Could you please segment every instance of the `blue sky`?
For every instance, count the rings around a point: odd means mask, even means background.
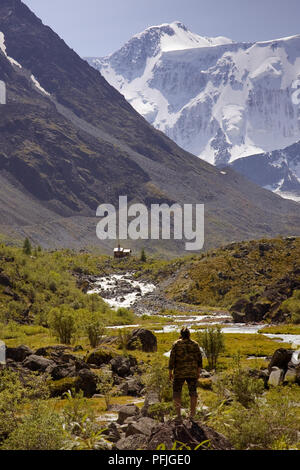
[[[296,34],[300,34],[300,0],[294,0],[83,0],[23,0],[46,24],[52,27],[66,42],[72,48],[82,56],[104,56],[118,49],[132,36],[150,26],[179,20],[183,22],[190,30],[204,36],[226,36],[237,41],[256,41],[272,39]]]

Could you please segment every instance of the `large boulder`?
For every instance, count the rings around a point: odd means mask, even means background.
[[[16,362],[22,362],[29,356],[33,355],[33,351],[27,346],[26,345],[22,345],[14,348],[7,347],[6,350],[6,357],[7,359],[11,359]]]
[[[114,448],[121,451],[124,450],[126,451],[131,450],[144,450],[146,449],[148,437],[144,435],[140,434],[138,435],[131,435],[127,437],[121,439],[115,444]]]
[[[135,418],[141,417],[140,416],[140,412],[139,408],[135,405],[133,404],[129,404],[131,405],[125,405],[121,407],[118,414],[118,418],[117,423],[121,425],[124,424],[125,420],[132,417]]]
[[[144,388],[144,385],[138,377],[130,377],[118,387],[119,391],[124,395],[137,397],[141,396]]]
[[[74,377],[78,374],[76,374],[76,369],[75,365],[63,364],[62,365],[58,365],[53,368],[51,372],[51,376],[53,380],[59,380],[63,379],[67,377]]]
[[[35,351],[35,355],[39,356],[55,358],[60,358],[63,353],[67,350],[70,350],[71,348],[70,346],[60,345],[55,345],[51,346],[48,346],[39,348]]]
[[[135,357],[128,355],[130,356],[117,356],[113,358],[110,362],[112,370],[114,373],[121,377],[126,377],[130,375],[133,375],[137,366],[137,361]]]
[[[159,404],[160,402],[159,398],[158,393],[151,391],[152,392],[148,392],[145,398],[144,404],[141,410],[142,416],[152,417],[153,415],[151,412],[151,406]]]
[[[254,303],[245,299],[239,299],[230,309],[234,322],[238,323],[259,322],[263,320],[270,309],[270,303],[266,301],[264,302],[258,302]]]
[[[104,435],[108,437],[107,438],[110,442],[114,443],[119,441],[122,437],[121,432],[120,432],[116,423],[112,422],[111,422],[103,432]]]
[[[277,386],[281,384],[282,383],[284,378],[285,372],[284,370],[277,367],[272,367],[268,381],[268,385]]]
[[[98,377],[95,373],[88,369],[81,369],[78,373],[78,377],[77,384],[78,388],[82,390],[84,392],[84,396],[90,398],[97,393],[97,386],[99,382],[99,378]]]
[[[274,353],[272,357],[268,367],[269,371],[271,371],[273,367],[277,367],[281,369],[286,370],[288,369],[289,362],[291,361],[294,351],[283,348],[278,348]]]
[[[133,350],[137,348],[138,344],[141,344],[142,348],[142,351],[147,352],[156,352],[157,350],[157,339],[153,333],[149,330],[141,328],[133,330],[132,335],[128,342],[127,347],[129,349]]]
[[[126,433],[126,437],[133,435],[140,435],[151,436],[152,432],[158,423],[155,420],[148,417],[143,417],[139,419],[138,420],[138,421],[130,423],[127,428]]]
[[[32,355],[28,356],[22,363],[23,367],[24,367],[32,371],[45,372],[47,368],[49,370],[50,370],[55,367],[55,363],[51,360],[43,357],[32,354]]]
[[[156,450],[160,444],[164,444],[167,450],[172,450],[174,443],[179,441],[192,450],[194,450],[199,444],[204,443],[199,449],[200,450],[210,449],[211,450],[231,450],[232,447],[229,441],[221,434],[198,421],[185,420],[181,423],[179,423],[175,420],[165,423],[161,423],[157,425],[147,442],[146,450]]]
[[[86,359],[85,359],[88,364],[93,365],[100,366],[104,364],[107,364],[113,359],[114,355],[112,352],[107,349],[103,348],[98,348],[87,355]]]
[[[53,381],[49,381],[49,386],[50,396],[53,397],[60,397],[64,395],[66,393],[73,390],[73,389],[77,392],[79,391],[78,382],[78,377],[67,377],[65,378]]]

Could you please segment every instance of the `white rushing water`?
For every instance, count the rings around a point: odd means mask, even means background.
[[[104,292],[109,294],[115,291],[116,295],[105,297],[105,301],[113,308],[117,308],[121,307],[128,308],[134,304],[139,298],[155,290],[156,286],[153,284],[135,280],[130,277],[130,273],[124,274],[116,274],[99,278],[95,283],[95,287],[87,292],[88,294],[92,294],[99,293],[100,294]],[[119,284],[127,284],[128,288],[132,288],[132,291],[123,293],[121,287],[119,293],[117,293]]]
[[[273,339],[279,339],[279,340],[292,345],[292,347],[296,347],[300,346],[300,335],[286,334],[272,334],[264,333],[263,332],[264,336],[266,336]]]
[[[129,308],[136,302],[145,295],[154,291],[156,287],[154,284],[133,279],[132,273],[124,274],[113,274],[109,276],[101,277],[95,282],[93,289],[89,290],[87,294],[93,294],[97,293],[104,296],[104,300],[113,308],[117,308],[122,307]],[[226,334],[256,334],[267,325],[261,324],[232,323],[232,318],[230,314],[223,312],[212,312],[209,314],[199,315],[195,314],[179,315],[175,315],[169,314],[165,315],[159,314],[158,317],[166,318],[170,320],[170,324],[164,325],[159,325],[159,329],[154,331],[158,334],[162,333],[179,332],[183,324],[189,327],[192,333],[196,331],[195,327],[207,324],[212,325],[218,324],[222,326],[222,332]],[[260,333],[265,336],[283,342],[290,344],[295,349],[300,346],[300,335]],[[108,327],[112,329],[136,328],[141,325],[123,325]],[[155,322],[156,314],[152,316]]]

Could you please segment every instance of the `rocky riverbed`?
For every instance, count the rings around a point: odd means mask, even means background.
[[[166,333],[174,331],[179,331],[183,323],[192,329],[198,326],[209,324],[218,324],[222,326],[222,332],[227,333],[257,334],[266,324],[256,324],[234,323],[232,316],[229,312],[222,310],[213,310],[208,313],[194,306],[183,305],[170,300],[165,295],[164,289],[167,282],[156,285],[153,283],[136,279],[133,272],[114,274],[96,278],[94,277],[89,280],[89,285],[88,294],[99,294],[113,308],[118,308],[122,307],[132,309],[137,316],[145,315],[151,315],[155,321],[155,316],[163,317],[169,319],[170,323],[162,326],[156,333]],[[300,335],[284,334],[276,334],[262,333],[266,336],[290,344],[295,348],[299,347],[300,343]],[[169,312],[173,310],[177,312],[182,312],[182,315],[173,315],[169,313],[163,314],[163,311]],[[135,325],[126,325],[111,328],[138,327],[141,325],[137,324]]]
[[[96,278],[92,276],[89,280],[89,287],[87,291],[88,294],[98,294],[113,308],[123,307],[132,309],[136,315],[156,315],[163,311],[175,311],[185,313],[192,313],[191,322],[193,317],[197,322],[200,315],[202,318],[203,310],[195,306],[184,305],[173,301],[167,298],[165,294],[165,290],[168,280],[156,285],[153,283],[142,280],[138,280],[134,278],[135,273],[129,273],[123,274],[113,274]],[[216,309],[211,315],[207,315],[205,319],[208,320],[218,317],[223,320],[229,319],[232,320],[232,316],[227,312]]]

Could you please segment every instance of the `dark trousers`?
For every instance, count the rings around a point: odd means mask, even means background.
[[[173,386],[173,398],[175,399],[179,399],[181,398],[182,388],[184,384],[185,380],[187,383],[190,397],[197,397],[197,379],[195,378],[178,378],[174,377]]]

